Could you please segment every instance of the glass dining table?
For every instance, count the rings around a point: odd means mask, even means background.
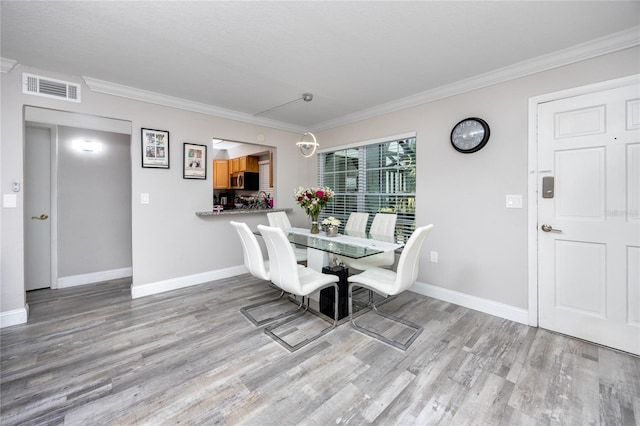
[[[358,259],[389,251],[396,251],[405,245],[398,242],[392,237],[366,233],[348,232],[334,236],[328,236],[323,232],[316,234],[311,234],[310,230],[305,228],[284,228],[285,233],[289,241],[295,245],[307,248],[307,267],[311,268],[320,272],[336,275],[341,279],[338,283],[339,291],[339,325],[348,319],[348,269],[340,264],[340,257],[346,257]],[[308,301],[310,311],[324,317],[328,320],[332,320],[334,308],[334,295],[332,289],[325,289],[311,296]],[[354,292],[354,316],[360,315],[369,309],[369,298],[374,296],[370,291]],[[260,231],[255,231],[256,236],[260,236]],[[292,299],[299,302],[299,297]]]
[[[358,259],[389,251],[395,251],[404,245],[396,241],[391,237],[364,233],[350,232],[330,237],[323,233],[315,234],[311,234],[309,229],[301,228],[286,228],[284,230],[290,242],[307,248],[307,266],[322,273],[322,268],[329,266],[330,260],[330,255]]]
[[[301,228],[286,228],[284,230],[290,242],[307,248],[307,266],[320,272],[337,275],[340,279],[338,283],[339,291],[339,323],[346,321],[348,316],[348,269],[340,264],[340,257],[346,257],[358,259],[389,251],[394,251],[402,248],[404,244],[394,241],[393,237],[353,232],[329,236],[322,232],[318,234],[311,234],[309,229]],[[334,294],[332,289],[324,289],[319,294],[310,296],[309,308],[316,313],[332,319],[334,310]],[[358,315],[368,310],[369,298],[373,296],[370,291],[356,292],[354,294],[354,313]]]

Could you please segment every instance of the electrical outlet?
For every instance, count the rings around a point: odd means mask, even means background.
[[[431,251],[430,254],[430,261],[434,263],[438,263],[438,252]]]

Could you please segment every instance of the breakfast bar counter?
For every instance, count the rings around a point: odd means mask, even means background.
[[[206,211],[196,212],[195,214],[200,217],[213,216],[230,216],[234,215],[257,214],[265,214],[271,212],[277,212],[282,211],[287,212],[291,212],[293,208],[258,208],[260,209],[252,208],[241,208],[237,209],[224,210],[219,212],[211,211]]]

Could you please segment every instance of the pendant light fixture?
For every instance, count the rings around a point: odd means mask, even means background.
[[[310,132],[306,132],[302,137],[299,142],[296,143],[302,155],[307,158],[313,156],[317,149],[319,145],[314,134]]]
[[[305,157],[310,157],[314,155],[319,145],[314,134],[310,132],[306,132],[302,137],[296,144],[301,153]],[[301,97],[287,102],[283,104],[279,105],[258,113],[254,114],[254,116],[258,116],[298,101],[301,100],[308,102],[312,101],[313,97],[313,93],[303,93]]]
[[[302,137],[299,142],[296,143],[301,153],[305,157],[310,157],[314,155],[319,145],[316,138],[314,134],[310,132],[306,132]],[[304,93],[301,99],[306,102],[310,102],[313,98],[313,94],[309,93]]]

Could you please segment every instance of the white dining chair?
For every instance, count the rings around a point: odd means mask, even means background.
[[[352,212],[349,217],[345,226],[344,230],[346,234],[353,233],[361,234],[365,234],[369,216],[369,213],[357,212]]]
[[[355,259],[342,256],[339,260],[348,267],[362,271],[374,267],[390,266],[394,264],[395,260],[395,251],[388,251],[383,253],[377,254],[359,259]],[[392,240],[395,234],[395,227],[398,216],[394,213],[377,213],[374,218],[369,231],[369,237],[373,239],[378,239],[386,241]]]
[[[373,330],[356,325],[353,315],[353,287],[357,286],[366,288],[387,297],[400,294],[410,288],[417,279],[419,267],[419,256],[420,250],[427,236],[433,228],[432,224],[416,229],[407,242],[401,254],[396,271],[378,267],[368,269],[361,273],[348,278],[349,285],[348,290],[349,318],[353,328],[392,346],[404,351],[413,343],[423,330],[421,326],[393,315],[379,311],[375,304],[371,301],[372,312],[401,324],[413,331],[409,338],[403,343],[387,337]]]
[[[255,236],[246,224],[241,222],[231,221],[231,224],[239,235],[243,251],[244,263],[250,274],[259,279],[270,281],[269,261],[263,258],[262,250]],[[244,316],[256,326],[260,326],[296,313],[302,306],[301,304],[297,309],[287,311],[275,316],[259,320],[252,315],[251,311],[269,304],[274,303],[279,301],[285,293],[281,288],[280,294],[278,297],[242,307],[240,311]]]
[[[285,211],[280,211],[276,212],[268,212],[267,215],[269,226],[274,227],[278,227],[283,229],[292,228],[290,221]]]
[[[325,288],[334,287],[334,318],[333,323],[316,334],[292,345],[276,333],[277,329],[288,324],[305,313],[309,305],[305,305],[305,310],[298,313],[265,328],[265,333],[278,342],[291,352],[295,351],[314,341],[335,328],[338,320],[338,287],[336,283],[340,277],[321,273],[310,268],[297,265],[293,249],[283,230],[277,227],[270,227],[262,225],[257,226],[265,241],[269,257],[270,271],[270,277],[272,282],[286,292],[302,297],[302,301],[312,294]]]
[[[269,226],[284,229],[292,228],[292,226],[287,215],[283,210],[278,212],[271,212],[267,213],[267,217],[269,224]],[[295,257],[297,262],[307,262],[307,248],[298,247],[297,248],[295,244],[291,243],[294,250]]]

